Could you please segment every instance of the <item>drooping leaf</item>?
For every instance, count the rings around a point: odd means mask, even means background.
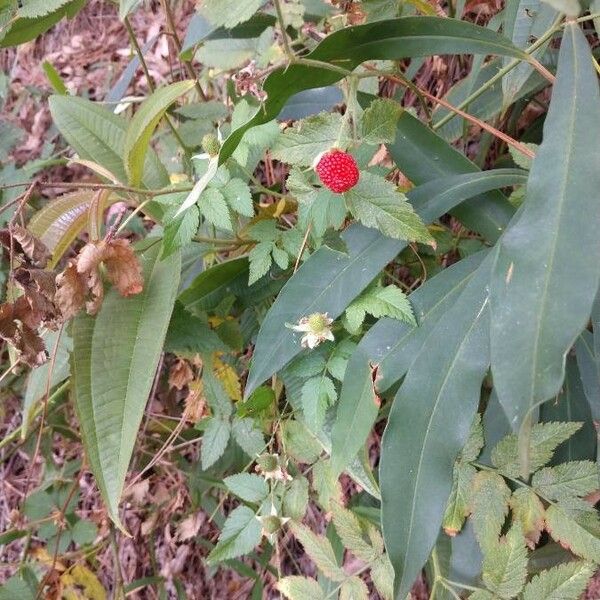
[[[49,99],[50,109],[54,122],[71,147],[76,151],[80,158],[90,160],[99,164],[116,176],[119,181],[126,182],[127,176],[123,160],[127,127],[127,122],[102,106],[85,99],[71,96],[52,95]],[[159,189],[169,184],[169,177],[164,167],[150,148],[145,159],[142,180],[143,185],[151,189]]]
[[[207,470],[223,455],[227,447],[231,433],[231,426],[228,420],[217,415],[216,417],[210,418],[203,435],[202,440],[203,447],[202,448],[201,459],[202,469]]]
[[[454,466],[452,487],[444,515],[442,525],[445,532],[449,535],[454,536],[461,530],[470,510],[471,483],[476,471],[474,467],[470,464],[457,461]]]
[[[566,353],[588,320],[600,278],[600,244],[596,223],[600,223],[600,205],[595,198],[600,185],[600,170],[589,166],[600,165],[600,153],[596,141],[600,135],[600,96],[587,40],[576,24],[566,27],[560,52],[557,78],[544,128],[544,138],[532,166],[527,187],[527,199],[520,214],[501,240],[491,283],[491,332],[492,366],[495,388],[511,423],[519,426],[534,407],[558,394],[563,379]],[[522,468],[528,467],[526,453],[521,452]],[[519,361],[512,360],[516,353]]]
[[[80,314],[72,324],[73,348],[71,364],[76,406],[87,456],[111,518],[121,527],[118,512],[118,506],[137,432],[151,388],[175,299],[180,274],[180,255],[174,254],[164,261],[158,260],[159,244],[153,243],[141,251],[144,279],[143,292],[125,299],[113,287],[105,296],[101,310],[95,318]]]
[[[367,563],[371,563],[377,558],[379,554],[375,548],[365,540],[364,533],[359,520],[353,512],[333,502],[332,509],[334,527],[342,542],[345,548],[349,550],[358,558]]]
[[[576,343],[576,357],[582,384],[593,415],[595,419],[600,419],[600,358],[595,347],[597,343],[597,338],[600,338],[600,332],[596,329],[593,335],[588,331],[583,331],[578,339]]]
[[[160,88],[154,92],[141,104],[127,128],[123,144],[123,151],[124,163],[129,182],[132,186],[137,186],[142,180],[145,159],[151,137],[155,129],[168,107],[178,98],[190,90],[195,85],[193,80],[185,80]]]
[[[309,489],[308,480],[302,476],[296,476],[290,484],[285,494],[283,502],[283,515],[296,520],[301,521],[307,510],[309,498],[308,493]]]
[[[335,105],[343,102],[343,95],[341,90],[336,86],[328,86],[320,88],[310,89],[298,93],[289,98],[285,105],[277,117],[278,120],[295,120],[304,118],[312,115],[331,111]]]
[[[382,525],[387,549],[396,574],[397,598],[406,595],[435,544],[452,484],[453,463],[465,443],[479,400],[481,383],[488,366],[489,351],[487,330],[488,320],[486,281],[489,275],[490,259],[483,262],[454,305],[441,319],[421,349],[394,401],[383,438],[380,471],[382,494]],[[444,344],[438,342],[438,331],[443,332]]]
[[[389,60],[437,54],[477,53],[488,54],[498,54],[526,58],[524,54],[503,37],[490,30],[457,20],[448,20],[437,17],[405,17],[344,28],[326,37],[306,58],[335,64],[351,71],[364,61],[378,59]],[[221,164],[232,154],[245,132],[250,128],[264,123],[276,117],[290,96],[306,89],[331,85],[342,79],[343,74],[326,69],[302,64],[291,64],[270,73],[263,86],[267,99],[261,108],[252,119],[232,132],[223,145],[219,159]]]

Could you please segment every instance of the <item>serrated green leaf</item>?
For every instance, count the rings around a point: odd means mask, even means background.
[[[301,397],[301,403],[305,421],[309,428],[316,433],[320,430],[324,422],[326,410],[331,405],[337,400],[337,393],[334,385],[331,379],[326,376],[318,376],[310,379],[305,382],[302,388]]]
[[[319,584],[315,580],[300,576],[288,576],[278,581],[276,585],[277,589],[286,597],[290,600],[325,600],[326,596]]]
[[[529,473],[534,472],[548,463],[551,459],[556,447],[568,439],[581,428],[582,424],[574,422],[566,423],[554,422],[536,424],[532,427],[530,439],[530,447],[529,458],[530,464]],[[517,434],[510,434],[501,440],[494,448],[491,456],[492,464],[502,472],[511,477],[518,477],[520,473],[518,438]]]
[[[221,190],[222,194],[224,195],[230,208],[236,212],[244,216],[250,217],[254,216],[254,210],[250,188],[243,180],[236,178],[232,178]]]
[[[274,158],[293,165],[304,166],[311,166],[319,154],[328,150],[335,146],[344,146],[346,138],[339,139],[343,121],[340,113],[321,113],[300,121],[293,127],[289,128],[280,135],[271,151]]]
[[[207,221],[216,227],[229,231],[233,231],[230,213],[224,196],[222,192],[216,188],[208,187],[201,194],[197,204],[201,214]]]
[[[518,427],[533,408],[557,395],[563,382],[566,353],[588,321],[600,279],[600,240],[595,223],[600,220],[600,204],[593,199],[600,184],[600,170],[589,165],[600,165],[600,150],[596,142],[600,135],[600,96],[589,45],[578,24],[570,24],[565,30],[560,51],[556,82],[544,128],[544,138],[534,160],[527,186],[527,198],[519,215],[501,240],[491,282],[491,324],[492,370],[496,391],[510,421]],[[524,429],[521,457],[522,470],[527,470],[527,437]]]
[[[519,524],[512,526],[505,538],[495,542],[485,550],[483,565],[482,578],[487,588],[500,598],[508,600],[517,596],[523,588],[527,577],[527,547]]]
[[[362,129],[363,141],[371,144],[390,143],[394,141],[396,134],[396,128],[398,121],[403,109],[398,103],[390,99],[375,99],[364,112],[362,118]]]
[[[484,436],[481,416],[478,412],[473,421],[467,441],[460,454],[459,455],[458,460],[464,462],[473,462],[478,458],[484,445]]]
[[[369,314],[378,319],[384,317],[388,317],[409,323],[416,327],[416,323],[411,304],[407,297],[399,288],[394,285],[390,285],[385,287],[376,286],[368,288],[357,298],[352,302],[346,310],[345,315],[349,323],[353,333],[358,332],[367,314]]]
[[[327,511],[331,510],[331,506],[333,502],[341,503],[342,495],[342,491],[338,479],[331,470],[330,462],[327,460],[320,460],[314,464],[312,474],[313,474],[312,485],[318,496],[318,501],[322,508]]]
[[[427,243],[432,241],[431,235],[404,195],[400,193],[392,183],[376,175],[366,172],[362,172],[358,184],[344,194],[347,206],[353,216],[365,226],[378,229],[385,235],[397,239]]]
[[[261,525],[254,512],[249,508],[245,506],[239,506],[229,514],[224,524],[217,544],[207,557],[208,564],[214,564],[218,562],[234,558],[251,552],[261,539]]]
[[[47,15],[59,9],[71,0],[24,0],[17,13],[19,17],[24,18],[33,19]]]
[[[220,417],[215,417],[210,419],[208,424],[204,431],[202,439],[202,443],[201,462],[203,471],[210,468],[224,453],[229,441],[231,429],[230,422]]]
[[[349,359],[356,347],[356,343],[346,338],[337,344],[327,361],[326,368],[333,377],[339,381],[343,380]]]
[[[308,493],[309,488],[308,481],[304,476],[298,474],[290,483],[285,492],[283,503],[283,511],[284,515],[298,521],[302,520],[306,512],[309,500]]]
[[[269,490],[265,479],[257,475],[248,473],[241,473],[225,477],[223,481],[230,492],[236,495],[244,501],[256,503],[260,502],[267,497]]]
[[[371,563],[381,554],[370,544],[365,541],[363,530],[359,521],[355,514],[351,511],[336,503],[332,503],[333,524],[337,533],[345,547],[358,558],[367,563]]]
[[[557,500],[561,498],[572,496],[584,496],[596,490],[600,487],[598,468],[595,462],[589,461],[571,461],[552,467],[546,467],[536,472],[533,476],[531,484],[541,495],[552,500]]]
[[[252,418],[241,418],[237,416],[233,418],[232,427],[232,436],[236,442],[249,457],[255,457],[264,450],[266,445],[262,431],[257,427]]]
[[[582,514],[576,519],[568,513],[566,509],[559,505],[550,505],[546,511],[546,527],[552,538],[571,551],[575,554],[583,558],[597,563],[600,561],[600,538],[597,532],[593,532],[583,521]],[[590,513],[597,518],[595,513]]]
[[[248,257],[250,267],[248,285],[251,285],[257,281],[267,273],[271,267],[272,261],[271,253],[273,246],[273,242],[259,242],[250,252]]]
[[[296,523],[292,523],[290,528],[294,535],[302,545],[306,553],[321,571],[330,579],[337,581],[343,581],[346,577],[345,573],[338,564],[332,547],[330,542],[327,538],[315,534],[306,526]]]
[[[371,569],[371,578],[377,590],[384,600],[392,600],[394,596],[393,594],[394,584],[394,571],[391,563],[386,554],[377,559]]]
[[[585,589],[587,584],[594,572],[593,565],[574,561],[569,563],[558,565],[533,577],[523,590],[523,600],[578,600]]]
[[[300,462],[311,464],[318,459],[322,452],[322,447],[315,437],[302,422],[295,420],[289,420],[282,423],[282,434],[283,440],[286,450],[292,457]]]
[[[529,546],[533,548],[538,542],[544,528],[545,508],[535,492],[528,488],[523,487],[514,491],[510,500],[510,507],[513,513],[513,517],[520,523],[523,533]]]
[[[366,584],[358,577],[354,576],[347,579],[341,584],[339,600],[369,600],[369,593]]]
[[[155,91],[141,104],[130,123],[125,135],[123,152],[125,167],[131,185],[136,186],[141,182],[146,153],[153,133],[169,106],[178,98],[191,90],[195,83],[192,79],[167,85]]]
[[[511,493],[503,478],[496,473],[488,471],[480,471],[473,479],[471,501],[472,516],[471,517],[476,537],[484,553],[491,546],[497,542],[508,512]]]
[[[555,452],[553,460],[554,464],[575,460],[589,459],[595,457],[597,435],[593,423],[592,412],[584,390],[578,364],[579,356],[579,341],[583,339],[581,335],[576,345],[577,358],[571,355],[567,357],[565,382],[560,394],[556,399],[546,403],[541,408],[541,420],[545,422],[558,421],[571,421],[583,423],[583,427],[565,442],[559,446]],[[600,387],[597,395],[600,399]]]
[[[174,254],[164,261],[158,260],[159,244],[154,244],[141,251],[140,258],[143,266],[144,288],[140,294],[127,298],[121,297],[113,287],[106,295],[101,309],[95,318],[85,315],[76,316],[72,325],[73,347],[71,366],[76,406],[87,456],[111,518],[122,528],[117,510],[137,432],[152,385],[177,292],[180,270],[180,255]]]
[[[204,0],[201,9],[201,13],[213,26],[222,26],[228,29],[232,28],[236,25],[250,19],[267,0]]]

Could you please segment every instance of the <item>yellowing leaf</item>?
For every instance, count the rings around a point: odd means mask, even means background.
[[[90,571],[87,567],[81,564],[76,564],[70,569],[62,574],[60,580],[62,585],[64,586],[63,593],[65,600],[106,600],[107,597],[106,592],[96,575]]]
[[[241,383],[238,374],[232,366],[224,362],[220,358],[216,357],[213,360],[214,373],[217,378],[222,384],[228,396],[235,401],[241,401],[242,397],[242,392]]]

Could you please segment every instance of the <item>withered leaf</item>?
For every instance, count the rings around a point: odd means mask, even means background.
[[[108,277],[112,284],[116,286],[120,293],[124,296],[128,296],[138,294],[143,290],[143,279],[141,266],[138,259],[128,241],[124,239],[117,239],[107,243],[106,257],[104,259]]]
[[[170,368],[168,380],[169,386],[178,390],[180,390],[193,380],[194,374],[188,362],[184,360],[177,360],[177,362]]]
[[[10,303],[4,303],[0,305],[0,339],[11,342],[14,338],[17,332],[17,323],[15,322],[14,309],[14,305]]]
[[[34,367],[41,365],[49,358],[45,348],[44,342],[34,329],[27,324],[30,319],[31,311],[27,300],[23,295],[14,303],[5,303],[0,306],[0,337],[9,343],[19,352],[21,360],[28,365]]]
[[[40,366],[48,360],[48,354],[46,350],[45,345],[41,337],[32,329],[23,324],[17,338],[17,342],[16,346],[20,353],[21,360],[32,367]]]
[[[14,276],[15,281],[23,291],[29,303],[32,314],[28,320],[28,325],[33,328],[37,328],[41,322],[53,329],[58,316],[54,300],[56,290],[54,273],[40,269],[32,269],[20,268],[15,271]]]
[[[13,225],[8,229],[4,229],[0,231],[0,243],[10,250],[11,246],[11,234],[12,236],[12,245],[14,252],[21,254],[33,265],[43,269],[52,255],[45,245],[25,228],[18,225]]]
[[[55,302],[65,320],[69,319],[76,315],[85,303],[87,289],[86,282],[83,276],[78,273],[75,261],[70,261],[65,270],[57,275],[56,280],[56,287]]]

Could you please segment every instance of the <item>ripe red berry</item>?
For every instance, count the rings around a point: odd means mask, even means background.
[[[338,193],[346,192],[357,184],[360,175],[358,167],[353,157],[349,154],[336,148],[323,154],[317,164],[315,169],[322,183],[333,192]]]

